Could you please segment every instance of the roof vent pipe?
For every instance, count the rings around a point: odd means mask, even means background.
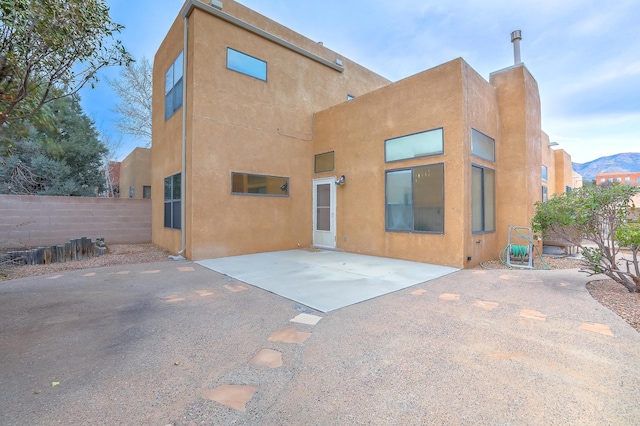
[[[521,34],[521,30],[516,30],[511,33],[511,42],[513,43],[514,53],[514,65],[520,64],[521,62],[520,47],[520,41],[522,38]]]

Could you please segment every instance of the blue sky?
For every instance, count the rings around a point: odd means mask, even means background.
[[[396,81],[461,56],[487,80],[490,73],[513,64],[513,51],[509,36],[512,30],[522,29],[521,59],[537,80],[541,96],[543,129],[572,156],[573,161],[583,163],[599,157],[624,152],[640,152],[640,2],[636,0],[617,0],[613,2],[582,0],[491,0],[462,0],[447,2],[431,0],[397,0],[393,2],[378,0],[314,0],[240,0],[241,3],[353,60],[391,80]],[[144,56],[152,60],[161,41],[184,3],[174,0],[157,0],[153,2],[133,2],[129,0],[107,0],[113,20],[126,26],[119,38],[136,58]],[[129,137],[121,137],[114,130],[112,109],[118,101],[104,82],[95,89],[82,89],[83,108],[94,120],[98,128],[115,140],[122,138],[121,160],[138,144]],[[111,77],[117,76],[117,69],[102,73]]]

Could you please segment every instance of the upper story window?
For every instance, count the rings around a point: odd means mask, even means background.
[[[414,134],[386,140],[385,143],[385,162],[389,162],[434,155],[443,154],[443,128],[436,129]]]
[[[542,164],[541,176],[543,181],[547,181],[548,179],[548,171],[547,166],[543,165]]]
[[[332,171],[334,170],[334,152],[332,151],[327,153],[319,154],[315,155],[314,160],[314,172],[317,173]]]
[[[177,58],[167,71],[165,78],[165,120],[171,117],[182,105],[183,70],[183,52],[180,52]]]
[[[616,182],[621,182],[622,180],[619,176],[617,179],[616,177]]]
[[[472,154],[479,157],[490,161],[495,163],[495,140],[484,134],[472,128],[471,137],[471,148]]]
[[[605,183],[606,179],[605,178],[601,178],[600,181],[601,183]]]
[[[626,177],[625,178],[625,182],[630,182],[630,177],[628,176]]]
[[[250,76],[267,82],[267,62],[261,60],[230,48],[227,48],[227,68]]]

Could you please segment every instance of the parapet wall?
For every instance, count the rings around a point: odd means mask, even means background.
[[[94,240],[99,237],[104,237],[106,244],[119,243],[151,243],[151,199],[99,198],[77,197],[0,195],[0,248],[40,247],[63,244],[71,239],[86,237]]]

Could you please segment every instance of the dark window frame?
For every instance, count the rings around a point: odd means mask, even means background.
[[[472,215],[471,224],[472,234],[480,234],[495,233],[496,231],[497,210],[496,205],[496,171],[495,169],[478,164],[472,162],[472,171],[474,167],[480,169],[482,172],[482,180],[481,184],[482,192],[481,209],[482,207],[481,216],[482,230],[473,230],[473,205],[471,211]],[[493,172],[494,181],[493,188],[493,196],[494,200],[493,207],[493,222],[492,229],[488,230],[486,228],[486,188],[485,171],[489,170]],[[473,172],[470,183],[473,187]],[[473,204],[473,189],[471,192],[471,199]]]
[[[178,173],[164,178],[164,227],[167,229],[172,229],[181,230],[181,206],[182,198],[181,179],[182,181],[181,173]],[[167,185],[169,182],[169,197],[167,197]],[[175,198],[176,190],[178,191],[179,198]],[[169,220],[167,220],[167,213],[169,213]]]
[[[285,198],[289,198],[290,194],[290,178],[285,176],[277,176],[243,172],[231,172],[230,181],[230,191],[231,195],[238,196],[251,196],[268,197]],[[234,175],[246,175],[248,180],[250,177],[259,178],[265,178],[265,190],[269,189],[267,180],[270,178],[279,179],[284,179],[287,181],[285,183],[279,186],[279,188],[284,194],[274,193],[246,192],[234,192]]]
[[[476,157],[495,163],[496,153],[496,144],[495,139],[484,133],[472,127],[471,130],[471,154]],[[474,151],[474,132],[479,134],[489,139],[493,142],[492,158],[488,158]]]
[[[446,211],[445,180],[445,162],[440,162],[438,163],[427,164],[415,165],[417,166],[385,170],[385,232],[395,232],[417,234],[421,234],[444,235],[446,222],[444,215]],[[418,169],[428,167],[440,166],[442,169],[442,214],[443,218],[442,229],[441,231],[431,231],[415,230],[415,213],[413,213],[413,209],[415,209],[415,191],[414,187],[415,177],[415,170]],[[388,226],[388,217],[387,219],[388,210],[387,179],[388,173],[401,172],[403,171],[411,171],[411,188],[412,224],[412,230],[394,229],[390,229]]]
[[[421,158],[427,158],[440,155],[444,155],[445,150],[444,126],[439,127],[400,136],[387,139],[385,139],[384,144],[384,161],[386,164],[395,162],[404,161]],[[389,160],[387,153],[387,144],[392,141],[396,141],[405,138],[421,134],[425,134],[427,133],[434,132],[437,131],[441,131],[441,150],[439,151],[427,154],[410,157],[401,158]]]
[[[184,79],[184,56],[182,50],[178,55],[165,74],[165,121],[172,117],[182,106],[182,95]],[[179,62],[181,74],[179,79],[175,81],[175,68],[179,59],[183,59]],[[170,71],[172,74],[172,84],[171,88],[167,88],[167,76]]]

